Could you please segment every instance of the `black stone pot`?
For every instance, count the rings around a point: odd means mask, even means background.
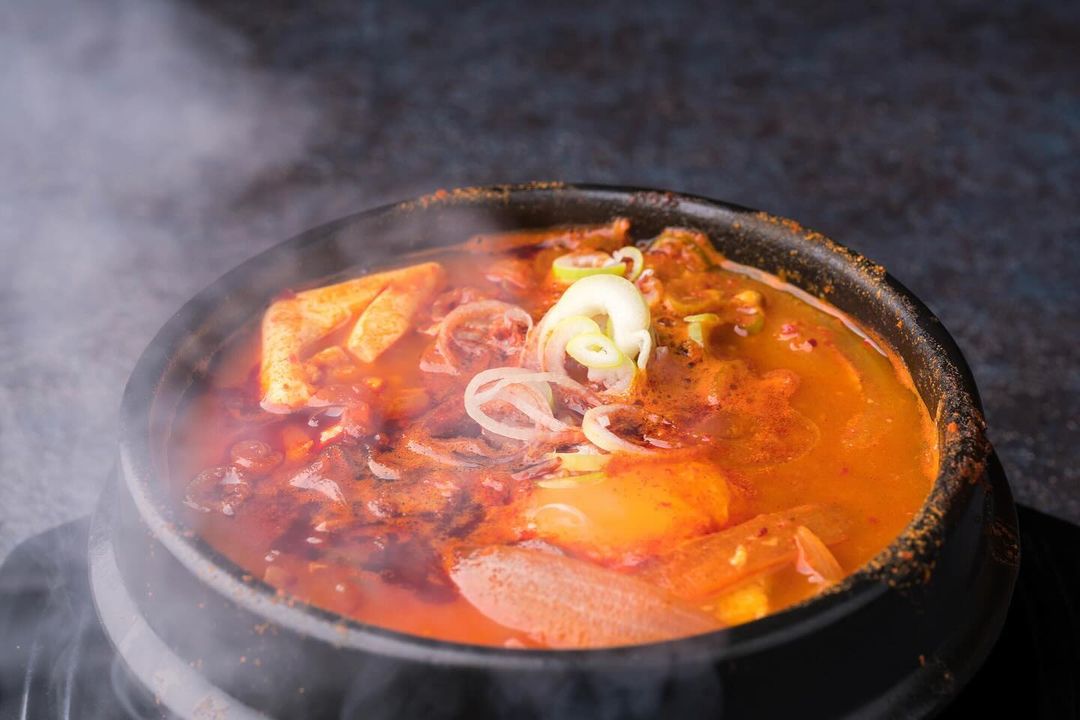
[[[160,331],[134,369],[123,400],[120,479],[102,501],[91,536],[91,578],[96,604],[106,630],[132,673],[172,712],[187,717],[314,717],[619,717],[926,716],[944,708],[986,657],[1002,626],[1018,568],[1017,525],[1009,488],[987,441],[977,392],[962,354],[930,311],[881,268],[797,224],[739,207],[684,195],[641,190],[550,184],[454,191],[361,213],[304,233],[242,264],[191,300]],[[616,215],[628,216],[636,236],[649,237],[670,224],[699,228],[730,258],[783,276],[859,319],[900,352],[937,427],[942,469],[926,505],[906,531],[880,556],[822,597],[758,621],[716,633],[652,645],[581,651],[518,651],[432,641],[364,625],[310,607],[280,603],[269,586],[248,576],[180,524],[163,488],[163,449],[179,402],[205,375],[212,356],[233,331],[256,316],[281,289],[315,285],[335,275],[391,266],[406,252],[457,242],[477,232],[605,221]]]

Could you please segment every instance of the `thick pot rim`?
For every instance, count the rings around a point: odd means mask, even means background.
[[[166,322],[137,361],[123,394],[120,428],[120,466],[123,480],[142,518],[153,534],[189,572],[244,608],[298,634],[340,647],[408,660],[476,668],[543,670],[559,665],[600,669],[630,665],[666,667],[685,661],[733,660],[821,630],[868,605],[892,588],[925,583],[946,532],[965,502],[972,484],[984,475],[991,450],[975,385],[962,353],[936,317],[922,302],[880,266],[828,238],[794,222],[745,207],[698,196],[639,188],[588,184],[532,183],[451,190],[371,209],[316,227],[278,244],[234,268],[198,293]],[[726,219],[733,233],[786,235],[812,262],[826,266],[826,276],[857,285],[870,303],[885,304],[922,356],[941,392],[937,409],[928,408],[939,433],[939,472],[927,500],[908,527],[881,553],[828,592],[757,621],[703,635],[651,644],[582,650],[523,650],[461,644],[426,638],[361,623],[303,603],[285,603],[270,585],[250,576],[173,517],[156,470],[153,407],[160,383],[198,320],[230,294],[240,281],[279,254],[303,249],[356,223],[392,222],[400,214],[452,206],[485,208],[517,202],[551,202],[553,197],[614,207],[659,204],[693,225],[696,218]],[[828,302],[831,283],[807,285],[803,278],[786,279]]]

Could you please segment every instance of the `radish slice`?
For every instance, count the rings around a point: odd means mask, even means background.
[[[662,591],[640,580],[578,560],[523,548],[495,546],[475,551],[460,559],[450,572],[450,576],[466,600],[494,622],[527,634],[531,639],[553,648],[603,647],[654,642],[704,633],[721,628],[717,620],[704,612],[671,599]]]
[[[796,537],[798,527],[813,528],[813,533],[822,544],[839,542],[846,537],[846,521],[834,508],[805,504],[782,512],[760,515],[748,521],[713,534],[688,541],[663,557],[642,575],[683,599],[696,600],[707,598],[727,589],[757,574],[777,569],[796,561],[799,553]]]

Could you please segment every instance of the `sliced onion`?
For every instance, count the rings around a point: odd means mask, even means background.
[[[532,441],[538,437],[537,426],[550,431],[557,432],[571,429],[571,426],[555,418],[550,405],[541,391],[534,387],[535,383],[545,382],[549,380],[560,382],[568,381],[576,386],[580,385],[567,378],[562,378],[552,373],[536,373],[517,367],[502,367],[483,371],[474,376],[465,389],[464,402],[466,413],[483,428],[495,434],[524,441]],[[496,398],[503,399],[535,423],[533,427],[515,426],[493,418],[483,410],[482,406]],[[518,391],[512,391],[504,398],[505,391],[510,387],[525,387],[525,393],[533,393],[531,402]],[[483,389],[487,384],[493,387]]]
[[[535,388],[545,395],[545,399],[550,406],[554,402],[550,391],[550,387],[544,382],[531,377],[527,380],[524,376],[533,376],[539,374],[534,371],[523,367],[507,366],[509,367],[494,368],[483,371],[477,375],[485,375],[482,384],[495,383],[489,387],[476,393],[477,399],[482,402],[486,402],[494,397],[502,389],[511,384],[524,384]]]
[[[582,430],[588,440],[598,447],[609,452],[623,452],[637,454],[649,454],[653,451],[621,438],[609,430],[611,413],[623,411],[640,412],[639,408],[631,405],[621,404],[595,406],[586,412],[582,420]]]
[[[616,261],[620,262],[625,259],[632,259],[632,266],[630,272],[626,277],[629,281],[634,282],[640,277],[644,269],[644,257],[640,249],[634,246],[626,246],[612,253],[612,258]]]
[[[543,346],[540,360],[542,369],[566,375],[565,364],[566,347],[573,338],[581,334],[600,333],[600,326],[592,319],[582,315],[574,315],[563,319],[556,323],[546,342]]]
[[[493,374],[485,378],[483,384],[494,381],[497,376],[501,378],[491,387],[477,393],[483,402],[492,399],[498,390],[510,384],[524,384],[542,386],[552,383],[577,393],[589,394],[589,389],[567,376],[552,372],[538,372],[518,367],[505,367],[482,371]],[[550,385],[546,396],[551,400]]]
[[[483,404],[494,398],[502,388],[510,384],[520,383],[537,386],[552,403],[551,385],[557,385],[563,389],[562,400],[565,408],[582,415],[588,408],[601,403],[599,396],[589,388],[574,380],[567,375],[554,372],[537,372],[522,368],[512,367],[510,368],[495,368],[491,370],[510,371],[503,379],[477,393],[477,398]],[[571,435],[579,429],[568,425],[563,432]],[[490,382],[494,378],[489,376],[484,382]],[[555,438],[544,438],[553,442]]]
[[[597,274],[624,275],[626,271],[625,263],[615,261],[612,256],[602,252],[590,252],[572,253],[558,257],[553,261],[552,271],[556,279],[565,283],[572,283],[584,277]]]
[[[608,369],[617,367],[625,362],[627,358],[615,345],[612,339],[600,332],[591,332],[575,335],[566,345],[566,353],[587,368],[594,369]]]
[[[516,383],[505,386],[495,398],[508,403],[539,426],[553,432],[560,432],[569,429],[569,425],[555,418],[550,404],[540,391],[533,387],[522,383]]]
[[[588,380],[603,385],[605,394],[612,395],[619,395],[628,393],[633,387],[635,381],[639,375],[638,367],[624,355],[624,361],[615,367],[607,369],[589,369],[588,374]]]

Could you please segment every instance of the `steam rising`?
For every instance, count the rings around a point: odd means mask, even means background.
[[[51,525],[89,512],[115,459],[117,408],[124,380],[140,351],[176,307],[229,266],[300,227],[275,227],[258,241],[228,244],[229,216],[238,198],[256,181],[300,158],[315,127],[316,113],[306,88],[295,79],[252,69],[243,41],[185,6],[163,0],[13,0],[0,6],[0,261],[4,270],[0,295],[5,311],[0,329],[0,503],[8,509],[0,526],[0,560],[22,539]]]
[[[237,209],[250,189],[301,160],[316,129],[320,110],[308,87],[297,79],[253,68],[242,40],[187,7],[168,0],[8,0],[0,10],[0,295],[5,311],[0,318],[0,508],[0,562],[18,542],[46,528],[89,512],[114,466],[118,404],[124,382],[138,355],[170,314],[199,289],[248,255],[315,222],[297,209],[253,243],[250,226],[237,221]],[[649,714],[675,694],[664,683],[666,673],[658,672],[625,692],[580,685],[538,688],[520,677],[493,691],[508,708],[545,709],[553,716],[567,716],[599,699],[608,715]],[[344,712],[382,687],[391,687],[403,710],[445,702],[446,693],[467,693],[470,688],[459,684],[418,693],[415,678],[375,665],[355,685]],[[117,695],[132,715],[144,715],[117,677],[119,667],[110,655],[81,650],[82,635],[97,631],[92,617],[78,628],[54,627],[69,659],[83,660],[82,676],[109,683],[101,664],[109,662]],[[203,657],[234,657],[224,640],[208,640]],[[220,632],[207,624],[183,628],[199,637]],[[81,557],[84,546],[56,552],[61,560]],[[76,711],[82,718],[100,715],[85,707]],[[452,702],[441,706],[442,717],[457,709]],[[312,208],[312,197],[293,201]]]

